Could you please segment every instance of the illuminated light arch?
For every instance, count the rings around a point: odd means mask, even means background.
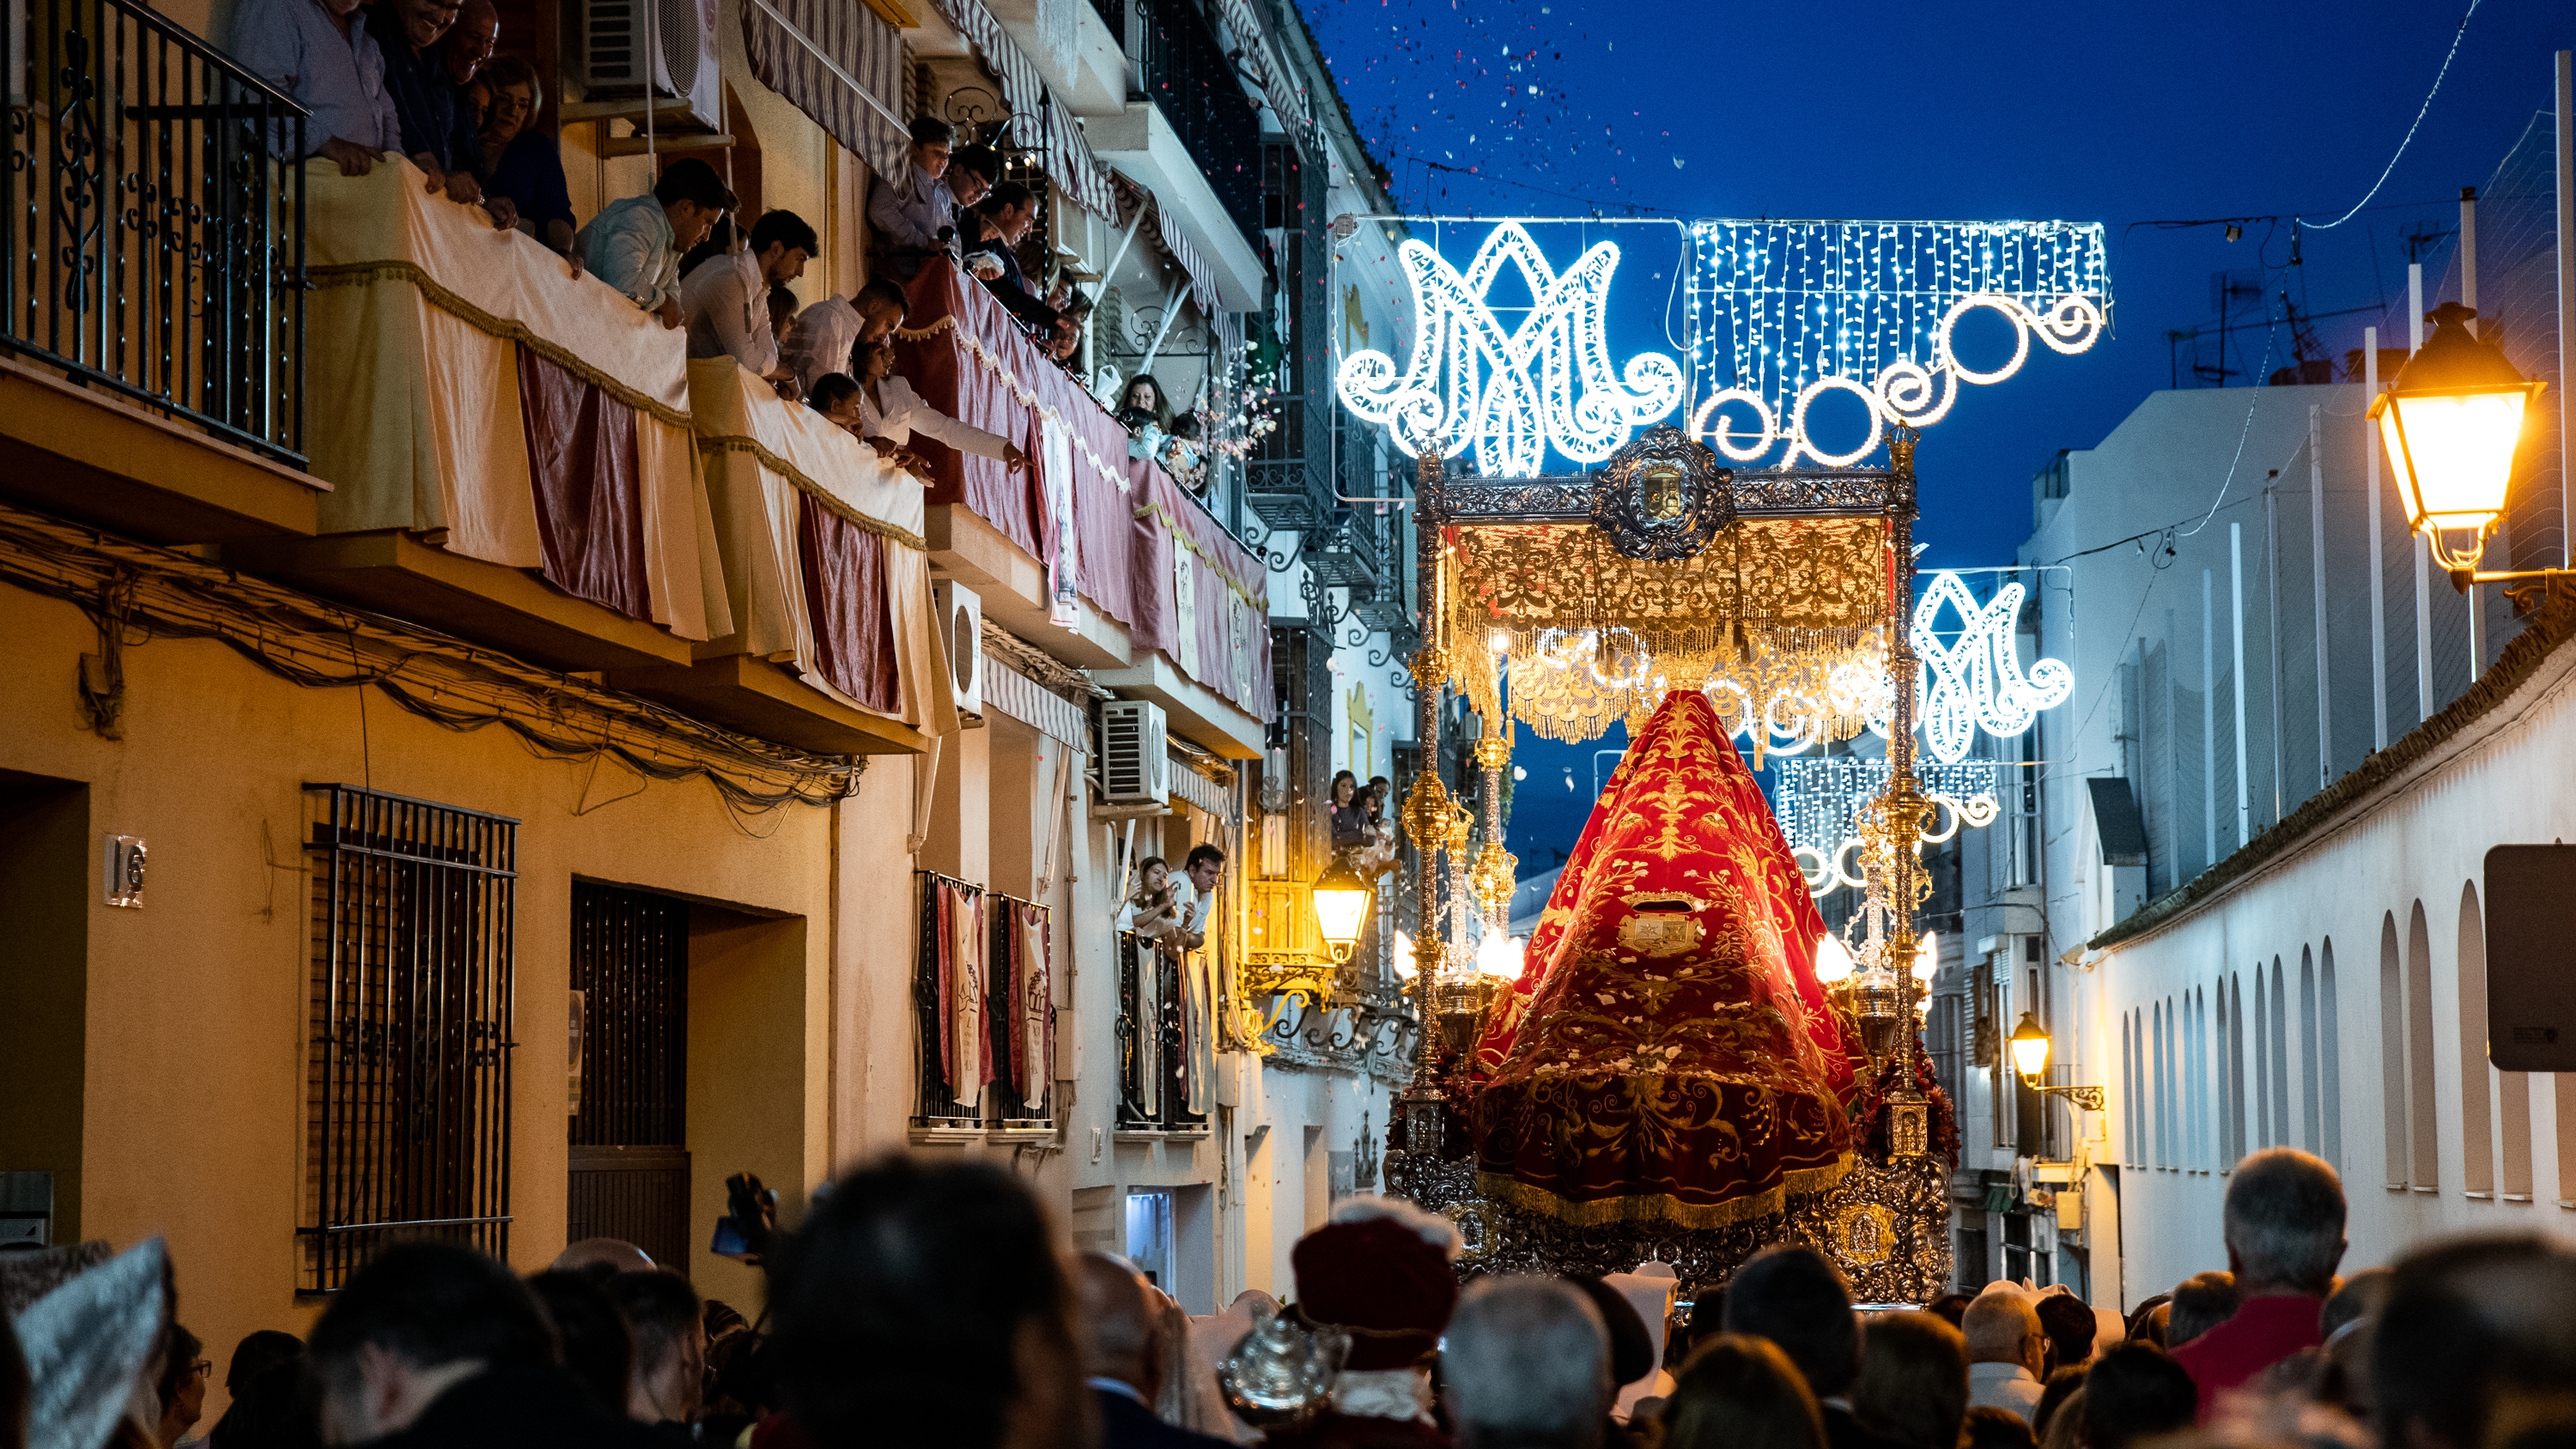
[[[1779,466],[1848,466],[1871,453],[1888,425],[1928,426],[1946,417],[1964,386],[1999,384],[2025,365],[2033,340],[2064,356],[2089,350],[2106,327],[2110,297],[2102,227],[2060,222],[1881,223],[1705,220],[1693,223],[1695,258],[1689,291],[1692,385],[1691,435],[1738,463],[1758,462],[1780,448]],[[1848,453],[1827,450],[1805,432],[1804,419],[1811,401],[1832,389],[1861,393],[1873,410],[1869,442]],[[1981,309],[1998,315],[2015,334],[2010,360],[1987,370],[1965,364],[1951,347],[1960,320]],[[1737,407],[1750,414],[1753,430],[1740,430]]]
[[[1414,292],[1414,339],[1402,372],[1387,353],[1365,349],[1346,356],[1335,378],[1341,402],[1362,420],[1385,426],[1401,451],[1416,457],[1429,445],[1445,456],[1472,451],[1478,471],[1495,476],[1539,475],[1549,449],[1581,465],[1603,463],[1640,428],[1670,414],[1683,399],[1683,374],[1672,357],[1652,352],[1636,354],[1614,371],[1606,336],[1608,288],[1621,256],[1615,242],[1597,242],[1562,273],[1553,270],[1523,225],[1512,221],[1490,232],[1463,275],[1419,238],[1404,241],[1398,255]],[[1489,291],[1506,264],[1516,266],[1536,303],[1518,325],[1506,332],[1488,304]]]

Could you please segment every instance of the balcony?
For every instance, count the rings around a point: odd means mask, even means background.
[[[1144,20],[1140,60],[1144,97],[1158,105],[1217,196],[1223,208],[1248,239],[1258,237],[1263,227],[1261,126],[1257,103],[1245,93],[1241,79],[1194,0],[1140,0]]]
[[[916,752],[959,726],[931,607],[921,483],[879,462],[874,452],[806,406],[783,403],[762,380],[725,357],[688,364],[690,414],[703,464],[732,630],[695,647],[692,662],[612,671],[610,684],[712,721],[820,754]]]
[[[1050,36],[1040,23],[1041,0],[988,0],[988,8],[1038,71],[1048,88],[1079,116],[1116,111],[1126,96],[1125,20],[1122,0],[1068,0],[1062,7],[1069,15],[1073,43],[1060,52],[1049,44]]]
[[[1248,504],[1269,527],[1307,533],[1329,520],[1339,507],[1328,455],[1330,433],[1316,424],[1336,405],[1328,395],[1305,397],[1293,391],[1275,403],[1277,427],[1263,436],[1248,463]]]
[[[1182,964],[1178,954],[1157,950],[1152,942],[1128,932],[1119,932],[1113,960],[1118,982],[1119,1015],[1115,1026],[1120,1080],[1115,1129],[1121,1134],[1142,1133],[1195,1136],[1207,1133],[1207,1112],[1191,1110],[1187,1062],[1191,1044],[1185,1036]],[[1212,1084],[1201,1084],[1203,1099],[1213,1102]],[[1206,1029],[1215,1029],[1210,1009]]]
[[[915,437],[929,464],[924,533],[933,566],[979,590],[987,617],[1071,663],[1094,670],[1100,684],[1156,700],[1185,735],[1231,759],[1255,758],[1271,707],[1266,566],[1157,465],[1128,455],[1128,436],[1073,379],[1037,352],[988,293],[936,262],[916,277],[898,351],[901,371],[934,407],[1019,443],[1034,465],[1025,473]]]
[[[920,894],[914,990],[920,1065],[911,1137],[918,1144],[986,1139],[1002,1142],[1052,1140],[1055,1132],[1053,1092],[1056,1060],[1051,911],[1047,908],[929,871],[915,872]]]
[[[0,29],[0,70],[12,77],[12,163],[0,181],[0,493],[32,506],[154,543],[312,532],[325,485],[304,475],[304,196],[301,167],[270,155],[299,146],[304,111],[164,16],[133,0],[26,0]]]
[[[592,276],[573,276],[563,260],[519,232],[494,232],[481,211],[424,194],[421,173],[399,160],[353,179],[325,160],[304,168],[310,294],[309,365],[333,384],[312,394],[307,412],[311,470],[334,487],[317,510],[321,538],[260,540],[226,548],[225,562],[567,670],[618,670],[691,666],[698,645],[736,632],[690,420],[685,340]]]

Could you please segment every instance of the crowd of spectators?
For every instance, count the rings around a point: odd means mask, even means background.
[[[2562,1449],[2576,1441],[2576,1251],[2531,1233],[2449,1239],[2339,1279],[2344,1204],[2332,1169],[2304,1153],[2274,1148],[2239,1163],[2225,1199],[2226,1274],[2197,1276],[2175,1291],[2161,1342],[2152,1306],[2125,1323],[2068,1295],[2004,1281],[1915,1310],[1857,1310],[1833,1263],[1804,1245],[1770,1248],[1651,1328],[1613,1280],[1492,1275],[1460,1288],[1456,1229],[1397,1199],[1349,1198],[1293,1248],[1293,1301],[1250,1292],[1221,1314],[1193,1319],[1128,1261],[1098,1251],[1065,1258],[1039,1205],[1009,1172],[896,1157],[858,1168],[818,1193],[795,1232],[781,1233],[756,1179],[733,1178],[728,1228],[767,1277],[766,1311],[753,1323],[623,1242],[588,1240],[526,1280],[469,1247],[423,1240],[387,1247],[334,1294],[307,1338],[264,1329],[230,1351],[224,1413],[199,1433],[212,1362],[179,1317],[185,1282],[148,1243],[110,1261],[105,1250],[0,1253],[0,1448],[415,1446],[746,1446],[750,1449],[1188,1449],[1262,1441],[1278,1449],[2213,1449]],[[1298,1415],[1246,1424],[1224,1386],[1287,1381],[1260,1342],[1338,1360]],[[1652,1390],[1621,1415],[1622,1388]]]
[[[901,173],[874,181],[866,205],[876,277],[854,295],[833,295],[799,310],[790,286],[822,248],[813,226],[787,210],[762,211],[742,232],[735,193],[714,167],[694,155],[666,161],[648,192],[610,201],[584,224],[573,211],[558,144],[536,124],[546,105],[542,77],[526,59],[500,52],[500,18],[492,0],[239,0],[226,42],[236,58],[310,109],[304,148],[355,177],[398,155],[420,171],[428,194],[481,210],[495,228],[521,231],[686,336],[691,358],[732,357],[791,400],[806,399],[915,472],[912,433],[1024,467],[1017,446],[931,410],[875,349],[906,313],[905,284],[931,256],[945,255],[985,286],[1046,358],[1076,378],[1093,302],[1062,272],[1033,285],[1022,259],[1041,201],[986,144],[961,145],[950,124],[930,115],[914,120]],[[1133,436],[1132,453],[1162,462],[1198,489],[1206,482],[1195,413],[1175,411],[1157,379],[1141,371],[1120,386],[1114,414]]]

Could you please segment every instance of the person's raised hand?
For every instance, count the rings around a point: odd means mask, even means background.
[[[350,141],[334,136],[324,141],[318,149],[318,154],[336,163],[342,175],[352,177],[369,175],[378,158],[377,153]]]
[[[1005,464],[1011,472],[1026,471],[1029,461],[1025,453],[1015,444],[1006,443]]]
[[[665,329],[678,329],[684,324],[684,318],[679,301],[676,296],[666,297],[654,310]]]

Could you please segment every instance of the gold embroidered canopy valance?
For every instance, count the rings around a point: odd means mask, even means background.
[[[1755,756],[1853,736],[1888,712],[1886,631],[1891,615],[1890,509],[1905,505],[1890,474],[1869,469],[1820,474],[1754,474],[1739,480],[1677,448],[1667,467],[1607,471],[1593,479],[1510,482],[1459,480],[1446,489],[1439,616],[1452,683],[1489,719],[1502,714],[1507,672],[1509,714],[1546,737],[1575,742],[1597,736],[1618,719],[1641,720],[1670,689],[1701,689]]]

